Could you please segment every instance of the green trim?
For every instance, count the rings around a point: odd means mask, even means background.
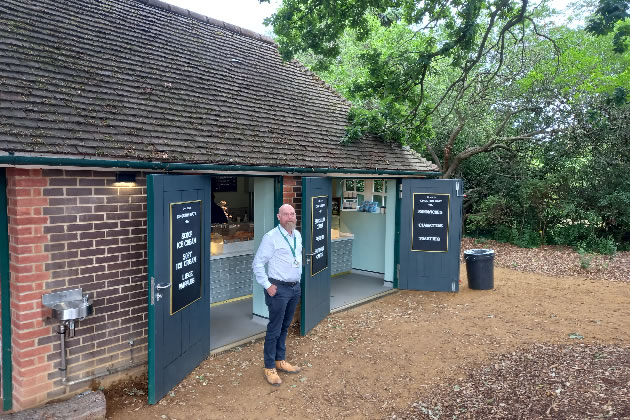
[[[400,242],[401,220],[402,203],[401,194],[401,190],[400,190],[402,183],[402,179],[396,179],[396,206],[395,229],[394,256],[394,275],[393,288],[398,290],[399,280],[399,271],[397,268],[400,263]]]
[[[278,209],[284,204],[283,195],[283,182],[284,176],[275,176],[274,179],[274,213]],[[274,227],[278,226],[279,222],[278,217],[274,218]]]
[[[359,174],[390,175],[402,175],[436,177],[443,174],[439,172],[423,171],[400,171],[383,169],[379,170],[333,168],[274,167],[266,166],[222,165],[195,163],[176,163],[96,159],[67,158],[55,157],[37,157],[8,155],[0,157],[0,164],[19,165],[64,166],[118,168],[145,170],[174,171],[242,171],[301,173],[312,174],[319,173],[323,174],[336,173]]]
[[[1,288],[0,305],[4,310],[2,310],[2,356],[2,380],[3,410],[8,411],[12,409],[12,350],[11,345],[12,341],[10,299],[9,245],[8,224],[8,206],[6,193],[7,187],[6,168],[0,168],[0,272]]]
[[[151,300],[154,285],[152,284],[151,279],[154,275],[154,258],[155,247],[153,235],[154,227],[154,213],[155,209],[154,202],[154,178],[149,174],[146,178],[147,192],[147,247],[148,269],[148,331],[155,331],[155,315]],[[148,341],[148,383],[154,385],[148,387],[148,400],[149,404],[153,404],[157,403],[155,392],[155,344],[155,334],[149,334]]]
[[[304,337],[306,335],[305,320],[305,307],[306,273],[305,264],[302,264],[302,275],[301,280],[302,292],[300,298],[300,336]],[[306,177],[301,177],[302,187],[302,195],[303,199],[302,204],[302,216],[306,215],[305,214],[304,209],[304,193],[306,190]],[[303,242],[302,246],[303,252],[307,252],[306,244],[305,239],[307,235],[303,234],[302,237]],[[301,231],[304,232],[304,229]]]

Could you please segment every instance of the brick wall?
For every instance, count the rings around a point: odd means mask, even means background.
[[[302,181],[301,177],[297,176],[284,176],[283,181],[283,203],[292,205],[296,211],[297,221],[297,226],[299,230],[301,228],[302,208]]]
[[[41,306],[41,294],[50,292],[80,287],[94,300],[94,315],[77,323],[75,338],[67,338],[67,374],[69,382],[147,358],[146,211],[146,196],[145,179],[140,175],[134,188],[114,186],[114,172],[25,169],[8,168],[7,172],[10,249],[11,292],[14,404],[16,410],[33,406],[68,393],[75,393],[90,386],[90,381],[67,387],[61,383],[59,341],[56,322],[50,318],[50,311]]]

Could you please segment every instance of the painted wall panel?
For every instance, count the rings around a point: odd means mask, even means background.
[[[352,267],[355,269],[365,270],[380,273],[385,273],[385,250],[386,214],[376,214],[350,211],[341,213],[341,223],[346,225],[348,231],[354,234],[354,238],[352,252]]]

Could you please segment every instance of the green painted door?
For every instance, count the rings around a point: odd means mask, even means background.
[[[400,242],[400,275],[398,285],[399,289],[434,291],[448,291],[455,292],[459,290],[459,280],[462,216],[463,184],[460,179],[402,179]]]
[[[303,258],[302,292],[301,299],[301,335],[305,335],[330,313],[331,251],[331,227],[330,223],[332,216],[332,185],[331,178],[315,177],[302,177],[302,232],[304,257]]]
[[[210,253],[211,177],[199,175],[147,175],[148,207],[147,211],[148,227],[149,327],[149,357],[148,366],[149,388],[149,403],[154,405],[206,358],[210,349]]]

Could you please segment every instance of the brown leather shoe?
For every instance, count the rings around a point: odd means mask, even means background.
[[[276,361],[276,369],[279,371],[288,373],[293,374],[299,373],[301,369],[299,367],[295,366],[292,365],[285,360],[281,360],[283,361]]]
[[[272,385],[273,386],[279,386],[282,382],[281,378],[279,377],[275,368],[270,369],[264,368],[264,376],[268,383]]]

